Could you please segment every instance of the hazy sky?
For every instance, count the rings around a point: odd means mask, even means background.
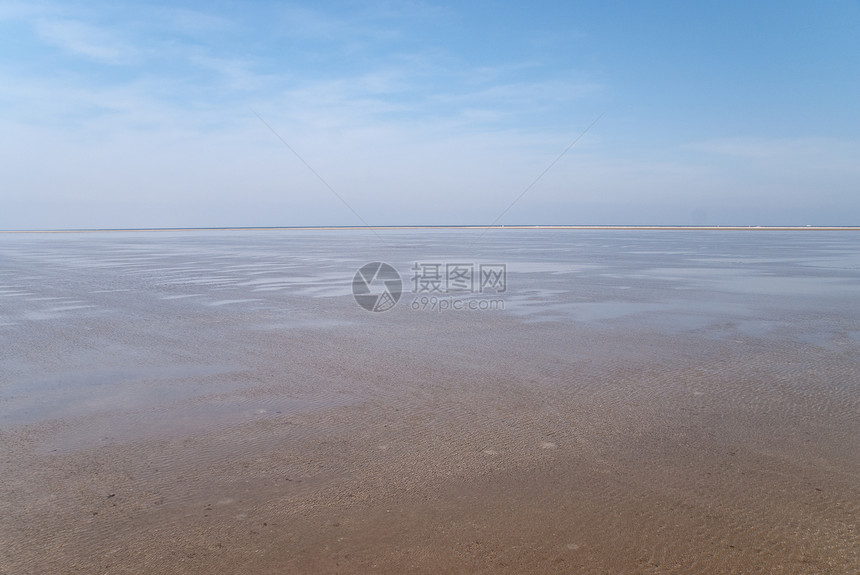
[[[627,224],[860,225],[860,2],[849,1],[631,2],[45,2],[0,3],[0,229],[184,226],[352,225],[360,222],[256,116],[262,116],[369,224],[490,224],[596,117],[606,114],[499,222],[510,224]]]

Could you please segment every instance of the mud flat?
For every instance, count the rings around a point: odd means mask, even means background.
[[[507,230],[462,230],[386,230],[379,238],[363,230],[292,230],[8,235],[0,243],[0,573],[447,573],[850,573],[860,568],[860,234],[779,231],[763,234],[721,231]],[[415,263],[505,265],[506,288],[438,295],[434,308],[416,288]],[[387,261],[401,273],[404,292],[393,310],[367,313],[355,303],[351,291],[354,272],[369,261]],[[453,308],[454,299],[503,301],[487,309]]]

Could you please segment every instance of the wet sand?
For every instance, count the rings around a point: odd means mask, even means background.
[[[478,233],[459,231],[384,231],[385,246],[369,233],[344,230],[6,236],[0,242],[0,573],[511,573],[850,573],[860,571],[860,236],[846,232],[694,232],[494,230],[470,247]],[[506,263],[508,275],[504,311],[415,311],[409,271],[414,261]],[[358,266],[379,259],[399,269],[406,291],[394,310],[367,313],[351,298],[351,280]]]

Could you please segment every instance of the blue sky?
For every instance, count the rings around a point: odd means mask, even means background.
[[[209,226],[352,225],[360,222],[257,117],[259,113],[368,224],[490,224],[597,117],[601,120],[506,213],[500,224],[577,224],[860,225],[860,2],[839,2],[295,2],[77,2],[0,3],[0,229]]]

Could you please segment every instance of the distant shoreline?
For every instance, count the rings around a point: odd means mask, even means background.
[[[860,226],[710,226],[658,225],[500,225],[491,226],[470,225],[420,225],[416,226],[316,226],[200,227],[105,228],[23,230],[0,230],[0,234],[77,233],[121,232],[187,232],[210,231],[264,231],[293,230],[298,231],[331,230],[356,231],[365,230],[369,231],[428,230],[625,230],[680,231],[860,231]]]

